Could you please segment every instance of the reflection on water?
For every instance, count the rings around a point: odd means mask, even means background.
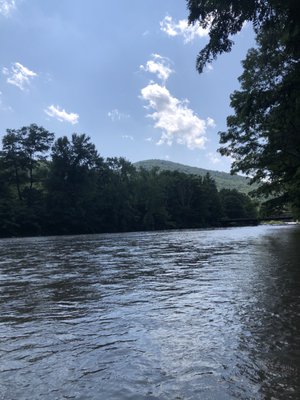
[[[0,308],[0,399],[191,399],[300,399],[300,310],[299,291],[300,230],[298,226],[267,227],[265,226],[216,230],[186,231],[0,240]]]

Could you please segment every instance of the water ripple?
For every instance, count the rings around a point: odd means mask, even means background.
[[[19,399],[148,399],[288,399],[295,400],[300,398],[299,376],[300,366],[300,298],[299,244],[300,232],[297,227],[256,227],[217,230],[183,231],[0,240],[0,306],[0,399],[10,400]]]

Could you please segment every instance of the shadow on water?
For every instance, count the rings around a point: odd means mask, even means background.
[[[242,381],[245,376],[253,385],[253,391],[268,399],[297,399],[300,395],[300,360],[299,356],[300,344],[300,271],[299,267],[300,253],[300,229],[293,230],[287,235],[280,229],[276,229],[265,235],[262,239],[254,248],[253,264],[251,266],[253,276],[249,284],[249,302],[238,310],[243,327],[240,335],[238,373]]]

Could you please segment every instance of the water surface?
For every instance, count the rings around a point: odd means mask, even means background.
[[[300,399],[300,226],[286,226],[274,227],[260,226],[214,230],[202,230],[16,239],[0,240],[0,400],[22,399],[202,399]]]

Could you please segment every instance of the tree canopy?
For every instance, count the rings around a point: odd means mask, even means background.
[[[228,218],[232,212],[228,204],[228,198],[220,194],[213,179],[208,175],[204,177],[168,171],[137,169],[126,159],[113,157],[103,160],[88,135],[75,133],[70,137],[64,136],[57,139],[51,147],[55,134],[33,124],[18,130],[8,129],[2,140],[2,150],[0,154],[0,237],[26,235],[91,233],[178,228],[195,228],[219,225],[222,218]],[[252,216],[248,202],[256,209],[247,196],[240,195],[230,190],[227,197],[235,197],[233,202],[237,207],[236,216]]]
[[[198,21],[203,28],[209,27],[209,42],[199,53],[197,60],[197,68],[199,72],[202,72],[205,65],[213,61],[219,54],[230,51],[234,43],[232,36],[240,31],[246,22],[252,22],[256,35],[269,30],[270,27],[278,27],[280,31],[280,42],[288,51],[293,56],[299,58],[300,48],[300,22],[299,18],[300,10],[300,4],[298,0],[235,0],[231,1],[215,0],[187,0],[187,4],[189,12],[189,21],[192,25]]]
[[[203,27],[209,26],[210,41],[200,52],[197,59],[197,70],[202,73],[204,66],[220,54],[231,50],[233,43],[232,36],[241,30],[246,21],[252,22],[256,35],[257,47],[249,50],[243,64],[244,71],[240,78],[241,89],[231,94],[231,105],[235,114],[227,118],[227,131],[220,134],[221,154],[233,157],[232,172],[242,171],[252,177],[252,182],[260,182],[259,193],[268,196],[277,196],[280,202],[288,202],[300,210],[300,40],[300,2],[296,0],[281,1],[277,0],[224,1],[218,0],[209,1],[187,0],[190,13],[189,18],[190,23],[200,22]]]

